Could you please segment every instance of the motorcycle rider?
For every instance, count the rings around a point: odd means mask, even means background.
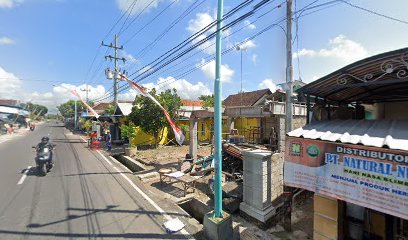
[[[37,152],[41,151],[44,147],[48,147],[51,150],[54,148],[55,145],[51,144],[49,141],[49,137],[42,137],[41,141],[36,147]],[[51,166],[54,166],[52,152],[53,151],[50,151],[50,162]]]

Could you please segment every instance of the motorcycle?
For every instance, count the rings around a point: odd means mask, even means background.
[[[30,128],[28,128],[32,131],[36,130],[35,129],[35,125],[30,125]]]
[[[51,152],[55,149],[55,145],[51,144],[47,144],[39,149],[35,146],[31,147],[34,148],[37,154],[36,159],[35,157],[36,162],[36,166],[38,171],[41,175],[42,176],[46,176],[47,173],[51,170],[53,166],[52,159],[53,152]]]

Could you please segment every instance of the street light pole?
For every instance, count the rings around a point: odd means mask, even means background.
[[[222,213],[222,113],[221,98],[222,88],[220,76],[221,66],[221,55],[222,49],[221,40],[221,34],[223,11],[223,0],[218,0],[217,24],[216,43],[216,69],[214,89],[215,100],[214,115],[214,124],[215,138],[214,145],[215,175],[215,186],[214,203],[215,201],[214,216],[212,216],[216,218],[220,218],[223,216]]]

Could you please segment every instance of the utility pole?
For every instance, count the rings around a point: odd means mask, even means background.
[[[293,77],[292,54],[292,0],[287,0],[287,16],[286,41],[287,55],[286,78],[286,105],[285,103],[286,111],[286,116],[285,120],[286,134],[292,130],[292,85]],[[291,224],[292,202],[292,198],[293,192],[291,187],[285,186],[284,189],[284,196],[285,194],[284,201],[284,229],[291,232]]]
[[[79,90],[87,92],[86,93],[86,102],[87,104],[89,100],[88,96],[88,92],[89,92],[92,90],[88,88],[88,84],[86,84],[86,88],[84,88],[86,89],[82,88]],[[88,108],[86,108],[87,116],[89,112],[88,113]]]
[[[74,110],[75,112],[74,115],[75,113],[74,118],[74,130],[77,130],[77,100],[75,100],[75,107]]]
[[[110,60],[114,59],[114,69],[113,78],[114,84],[113,82],[114,96],[114,107],[116,107],[118,103],[118,97],[117,99],[118,91],[118,78],[119,74],[118,69],[118,60],[120,60],[124,62],[125,64],[126,60],[124,57],[120,58],[118,56],[118,50],[123,50],[123,46],[118,47],[118,38],[117,34],[115,34],[114,45],[111,43],[108,45],[107,45],[102,42],[102,46],[108,47],[110,48],[114,48],[115,52],[114,56],[109,55],[105,56],[106,61],[109,57]]]

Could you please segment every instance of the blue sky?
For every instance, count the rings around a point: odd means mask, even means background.
[[[134,0],[0,0],[0,98],[15,98],[47,105],[51,108],[73,97],[61,86],[79,90],[86,82],[91,86],[90,99],[103,96],[111,88],[112,82],[104,77],[103,69],[113,64],[103,60],[106,48],[99,46],[103,39],[107,44],[113,40],[113,34],[118,32],[128,15],[123,18],[109,35],[105,37],[118,18],[128,9]],[[328,8],[317,8],[304,12],[311,14],[299,18],[298,23],[297,40],[293,43],[294,60],[293,58],[295,80],[301,77],[303,81],[310,82],[354,61],[382,52],[407,47],[408,25],[356,9],[342,2],[338,2]],[[217,0],[206,0],[172,28],[156,45],[141,55],[140,51],[162,32],[185,10],[196,0],[138,0],[134,6],[119,40],[125,49],[120,55],[129,59],[128,64],[120,66],[132,73],[149,67],[149,63],[215,19]],[[285,37],[282,29],[275,27],[244,45],[248,49],[243,52],[243,90],[248,91],[269,87],[273,89],[285,80]],[[214,63],[210,63],[187,75],[182,74],[189,69],[184,65],[197,66],[213,53],[213,48],[209,47],[176,67],[177,61],[168,65],[169,70],[165,72],[160,71],[139,83],[147,87],[176,88],[183,98],[197,98],[200,94],[211,94],[213,87]],[[253,16],[226,31],[225,35],[233,34],[223,41],[223,48],[227,49],[242,41],[285,16],[286,8],[284,1],[275,0],[268,4]],[[240,92],[240,52],[232,51],[223,57],[223,97]],[[350,3],[399,19],[407,21],[408,4],[403,0],[349,0]],[[307,5],[315,6],[330,1],[296,0],[296,9],[301,9]],[[225,11],[229,10],[243,1],[225,0]],[[259,1],[255,1],[246,8],[231,17],[233,19],[246,12]],[[134,92],[124,91],[119,98],[128,99],[134,97]],[[149,24],[132,39],[129,38],[147,24]],[[164,13],[154,21],[151,20],[162,11]],[[296,23],[292,33],[296,37]],[[270,10],[269,14],[257,18]],[[94,65],[90,65],[95,57]],[[241,27],[246,27],[236,33]],[[203,45],[208,46],[212,41]],[[284,28],[287,24],[282,22]]]

